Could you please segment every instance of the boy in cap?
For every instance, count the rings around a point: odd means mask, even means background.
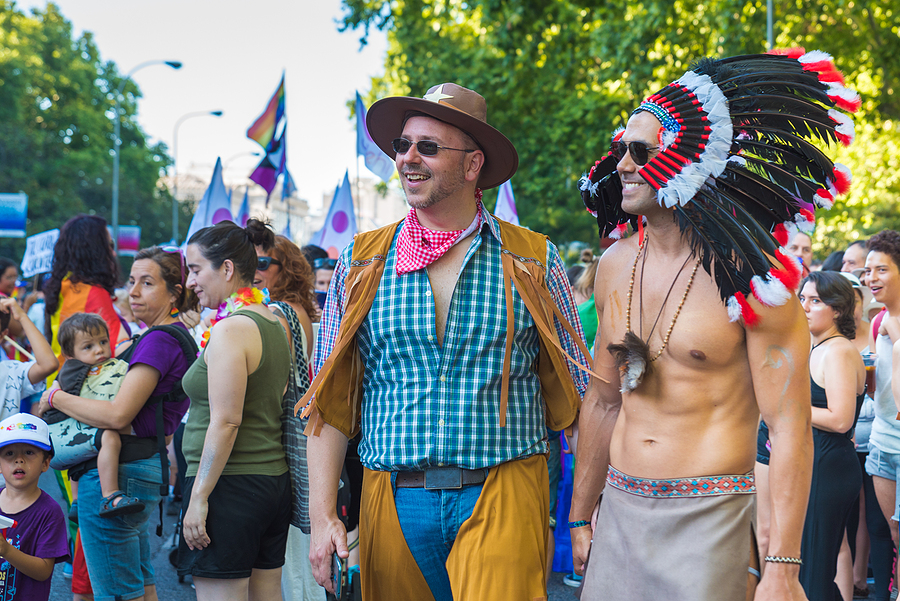
[[[48,600],[54,564],[68,560],[68,547],[65,521],[61,508],[53,498],[37,486],[40,475],[48,469],[50,459],[53,454],[47,425],[40,419],[24,412],[0,421],[0,468],[6,484],[0,491],[0,514],[15,522],[1,532],[0,547],[0,599],[8,600],[23,599],[31,601]]]

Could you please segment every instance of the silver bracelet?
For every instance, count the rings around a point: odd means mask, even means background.
[[[802,559],[798,557],[769,556],[764,557],[765,562],[778,563],[788,563],[793,564],[802,565]]]

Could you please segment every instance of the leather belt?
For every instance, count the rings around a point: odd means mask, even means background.
[[[489,470],[487,468],[471,470],[457,467],[434,467],[421,471],[403,471],[397,472],[396,481],[396,487],[403,488],[448,489],[457,489],[467,486],[484,483]]]

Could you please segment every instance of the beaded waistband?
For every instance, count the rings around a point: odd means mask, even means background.
[[[665,498],[682,498],[739,494],[756,494],[754,475],[752,471],[742,475],[727,475],[670,479],[649,479],[633,477],[624,474],[613,467],[609,466],[607,484],[628,493],[646,497]]]

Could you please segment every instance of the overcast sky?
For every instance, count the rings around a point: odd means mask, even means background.
[[[361,51],[357,32],[338,33],[335,20],[341,15],[340,0],[153,0],[55,0],[63,15],[73,24],[76,36],[90,30],[103,59],[115,61],[123,75],[145,60],[180,60],[185,65],[178,71],[157,64],[140,70],[133,77],[144,94],[138,105],[138,122],[151,139],[164,141],[173,153],[173,128],[179,117],[194,111],[224,110],[223,117],[202,116],[188,119],[179,127],[177,155],[179,173],[190,172],[208,180],[217,156],[226,163],[226,183],[247,177],[260,159],[247,154],[261,148],[246,137],[246,130],[264,109],[285,70],[288,129],[288,165],[303,199],[309,200],[312,211],[319,209],[323,193],[330,197],[347,168],[355,175],[355,122],[350,120],[346,102],[369,88],[370,78],[382,73],[386,43],[384,35],[377,31]],[[21,10],[45,6],[45,0],[18,1]],[[361,166],[363,177],[370,174]]]

